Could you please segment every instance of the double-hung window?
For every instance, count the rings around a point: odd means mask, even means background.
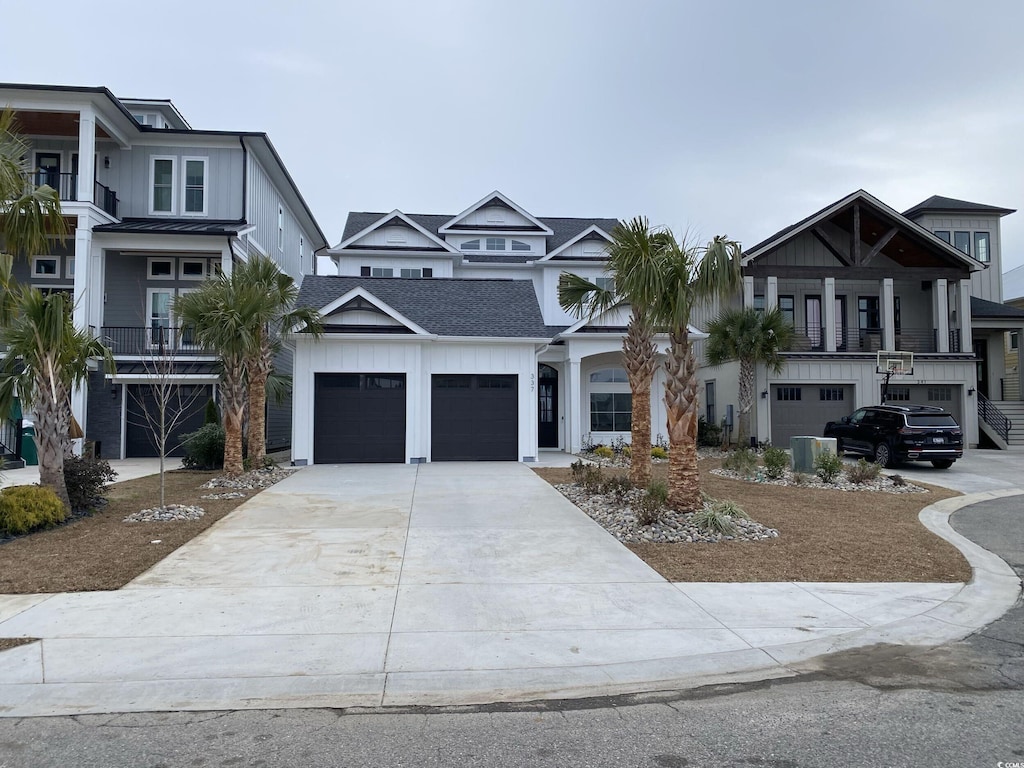
[[[156,156],[151,159],[151,181],[150,214],[174,214],[176,201],[175,188],[176,158]]]
[[[184,169],[184,206],[183,213],[191,215],[205,215],[207,211],[206,181],[207,177],[207,158],[185,157],[183,161]]]
[[[590,383],[590,411],[592,432],[629,432],[631,428],[631,394],[626,372],[621,368],[608,368],[592,372],[589,377]]]

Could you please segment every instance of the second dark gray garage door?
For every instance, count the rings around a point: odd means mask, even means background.
[[[315,377],[314,432],[314,463],[385,462],[405,462],[406,404],[406,374],[360,373],[317,373]]]
[[[853,412],[853,386],[824,383],[805,384],[771,385],[771,441],[774,446],[788,448],[791,436],[822,436],[826,422],[837,420]]]
[[[436,461],[518,461],[518,384],[516,375],[444,375],[432,376],[431,460]]]

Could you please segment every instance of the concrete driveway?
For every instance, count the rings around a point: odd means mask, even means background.
[[[124,711],[466,703],[603,694],[793,674],[791,665],[823,652],[874,642],[941,642],[966,635],[990,614],[1005,611],[1005,589],[978,593],[961,584],[669,584],[522,464],[435,464],[308,467],[257,496],[124,588],[114,592],[0,597],[0,637],[36,637],[41,641],[0,654],[0,713],[12,716]]]

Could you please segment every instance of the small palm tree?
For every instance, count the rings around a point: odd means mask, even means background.
[[[70,399],[73,388],[87,381],[90,359],[103,359],[109,371],[113,369],[113,359],[108,349],[89,333],[75,328],[72,321],[71,308],[64,294],[58,292],[45,297],[37,288],[14,288],[4,285],[0,292],[13,297],[14,312],[8,324],[0,328],[0,343],[7,347],[6,355],[0,363],[0,412],[8,412],[14,397],[19,397],[24,407],[34,411],[41,484],[52,488],[70,512],[70,504],[64,477],[64,457],[70,453],[69,431],[72,419]],[[10,256],[2,256],[0,260],[0,277],[10,274]]]
[[[750,425],[751,413],[754,403],[756,366],[762,362],[773,373],[780,373],[785,363],[780,353],[791,344],[795,330],[777,306],[763,312],[747,307],[726,309],[707,328],[709,336],[704,351],[709,365],[716,366],[733,361],[739,361],[739,410],[737,443],[742,447],[747,444],[751,432]]]
[[[248,456],[252,467],[262,466],[266,453],[265,416],[268,380],[273,372],[275,357],[281,346],[278,333],[298,326],[317,337],[322,336],[323,328],[319,314],[314,309],[293,307],[298,295],[298,287],[290,276],[283,273],[272,259],[261,255],[257,255],[234,268],[233,277],[240,284],[255,287],[262,297],[253,319],[252,337],[253,345],[247,354],[245,363],[248,383],[248,411],[249,415]]]
[[[664,233],[651,228],[646,218],[636,217],[625,225],[621,224],[613,229],[606,270],[614,279],[614,290],[607,290],[579,276],[563,272],[559,279],[558,293],[561,306],[577,317],[592,317],[619,304],[628,303],[631,311],[623,344],[623,362],[631,388],[631,428],[630,481],[640,487],[647,487],[652,477],[651,458],[649,448],[651,444],[651,384],[657,365],[657,349],[654,339],[656,329],[651,316],[651,309],[661,289],[658,269],[659,249],[665,244]]]
[[[265,299],[258,287],[246,285],[233,276],[221,275],[206,282],[196,291],[176,297],[171,310],[180,319],[183,330],[190,332],[198,345],[216,352],[220,365],[220,387],[223,423],[225,435],[224,470],[228,476],[237,476],[243,473],[242,429],[246,405],[246,362],[257,342],[254,330],[261,306]]]
[[[667,328],[669,335],[669,348],[665,366],[666,373],[665,398],[670,446],[668,479],[670,502],[674,508],[681,510],[696,510],[702,507],[696,444],[698,424],[698,363],[689,336],[689,323],[693,308],[735,295],[742,284],[741,260],[742,252],[738,243],[719,236],[702,248],[678,242],[669,235],[660,251],[663,259],[659,263],[661,290],[652,314],[658,323]]]

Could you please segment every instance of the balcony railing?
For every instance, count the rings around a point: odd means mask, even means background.
[[[117,327],[105,326],[100,329],[99,337],[115,356],[126,356],[158,357],[165,355],[185,356],[211,354],[210,352],[193,343],[191,330],[158,325],[147,327]]]
[[[56,190],[61,201],[78,201],[78,175],[71,173],[61,173],[45,171],[37,171],[32,177],[32,183],[37,186],[45,184]],[[112,216],[118,218],[119,201],[115,192],[97,181],[94,185],[94,194],[91,202]]]
[[[836,330],[836,352],[875,352],[884,349],[884,333],[882,328],[848,328]],[[901,327],[895,335],[895,349],[901,351],[909,351],[917,353],[931,353],[937,351],[936,332],[933,328],[921,329]],[[795,327],[793,343],[784,351],[793,352],[815,352],[824,353],[826,349],[826,332],[823,326]],[[951,332],[951,351],[959,351],[959,335],[956,336],[956,350],[953,345],[953,332]]]

